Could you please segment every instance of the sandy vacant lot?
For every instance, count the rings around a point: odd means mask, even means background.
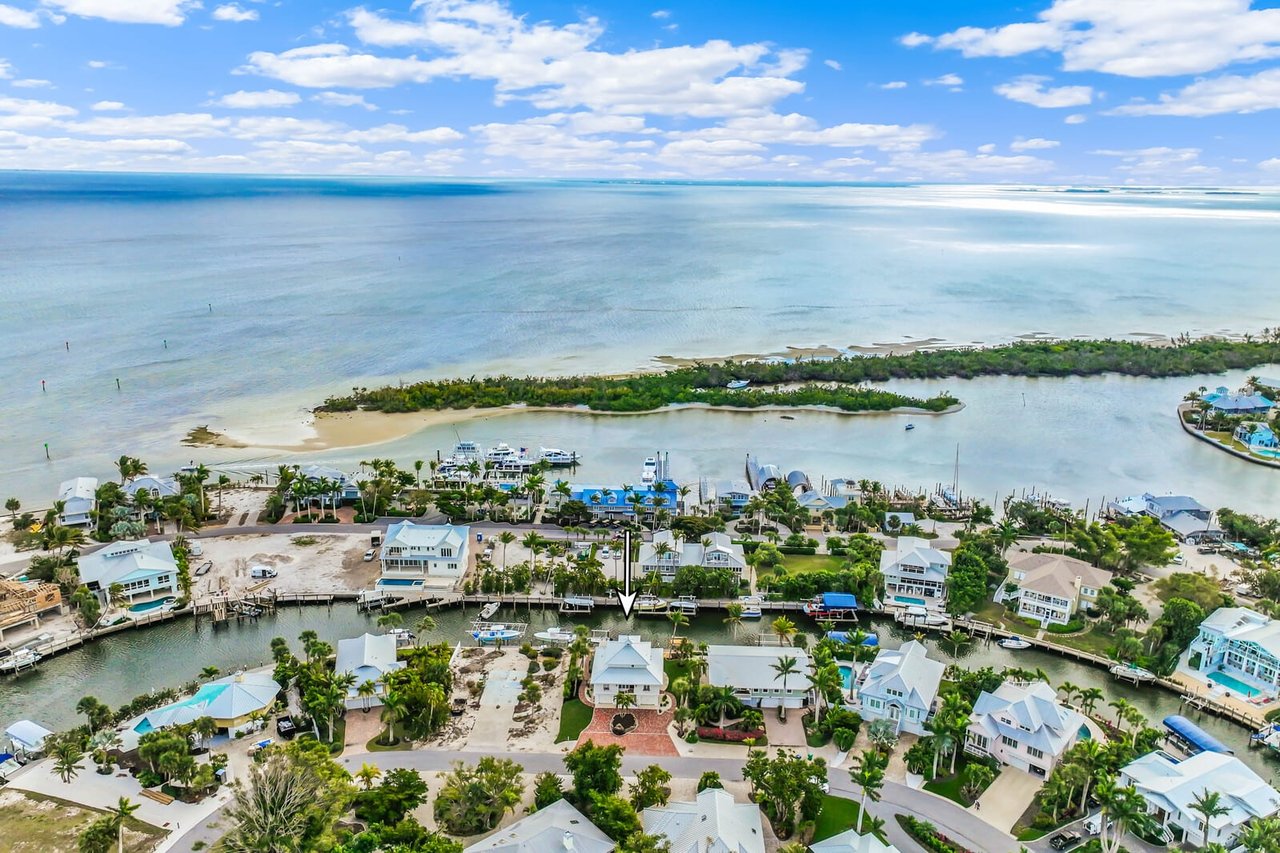
[[[364,534],[320,534],[296,533],[246,534],[200,540],[204,555],[192,559],[193,570],[208,561],[213,564],[209,574],[196,578],[195,599],[199,601],[218,591],[224,591],[234,596],[263,583],[249,576],[253,566],[264,566],[275,570],[279,575],[257,591],[323,593],[357,591],[371,587],[379,574],[379,562],[363,562],[363,555],[370,546],[370,537]]]
[[[0,792],[0,826],[5,827],[0,839],[0,850],[4,853],[74,853],[78,850],[77,839],[80,832],[103,813],[82,806],[13,789]],[[131,819],[124,833],[124,848],[131,853],[153,850],[165,832]]]

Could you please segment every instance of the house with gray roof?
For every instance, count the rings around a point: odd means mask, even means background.
[[[161,540],[138,539],[113,542],[95,552],[81,556],[78,561],[80,579],[89,590],[95,592],[103,603],[107,603],[110,588],[117,583],[122,587],[125,598],[132,602],[139,599],[150,600],[177,594],[178,567],[169,542]]]
[[[123,492],[132,498],[139,492],[143,492],[156,499],[168,497],[175,497],[181,494],[181,487],[176,478],[171,476],[163,477],[148,474],[132,478],[122,486]]]
[[[1180,540],[1192,542],[1221,537],[1222,532],[1212,521],[1212,511],[1190,496],[1169,494],[1157,496],[1146,492],[1142,497],[1145,513],[1157,520]]]
[[[1243,607],[1223,607],[1217,609],[1201,623],[1199,632],[1179,661],[1177,670],[1214,689],[1225,689],[1246,700],[1258,695],[1275,696],[1280,693],[1280,621]]]
[[[403,579],[420,580],[431,577],[459,578],[468,568],[469,527],[453,525],[422,525],[406,520],[389,525],[385,539],[381,547],[381,567],[383,579]]]
[[[94,525],[93,513],[96,508],[96,491],[99,484],[97,478],[87,477],[79,477],[61,482],[56,500],[62,503],[63,507],[57,521],[61,526],[72,527],[88,527]]]
[[[888,719],[895,723],[899,732],[908,732],[919,735],[925,734],[924,725],[931,715],[945,667],[944,663],[927,658],[927,648],[913,639],[896,650],[882,649],[867,669],[861,685],[857,689],[861,717],[867,720]]]
[[[740,579],[747,565],[742,545],[733,542],[730,536],[721,532],[711,532],[700,540],[690,541],[678,539],[671,530],[655,532],[652,542],[641,542],[638,563],[643,574],[657,573],[667,582],[673,581],[678,570],[681,566],[697,566],[707,569],[727,569]]]
[[[1094,605],[1101,589],[1111,582],[1111,573],[1075,558],[1060,554],[1044,553],[1019,553],[1008,559],[1009,573],[995,596],[995,600],[1001,602],[1017,602],[1017,616],[1038,619],[1044,627],[1055,624],[1064,625],[1069,623],[1077,612]]]
[[[945,603],[947,578],[951,562],[951,555],[935,548],[930,541],[916,537],[898,537],[894,549],[882,551],[880,569],[885,585],[885,602],[891,606],[895,603],[895,595],[906,599],[924,599],[925,606],[940,609]],[[914,601],[903,601],[902,604],[920,606]]]
[[[765,853],[764,835],[760,809],[754,803],[737,803],[731,794],[720,788],[708,788],[697,795],[695,802],[677,802],[646,808],[641,815],[643,832],[664,837],[669,841],[671,853]]]
[[[810,853],[899,853],[898,849],[892,845],[881,841],[869,831],[861,835],[857,834],[856,829],[850,829],[824,840],[811,843],[809,847]]]
[[[662,649],[636,635],[623,635],[614,640],[607,640],[598,646],[593,657],[590,683],[594,704],[598,707],[616,707],[617,694],[628,693],[634,698],[633,707],[644,709],[658,709],[665,678]]]
[[[1119,786],[1132,785],[1147,803],[1148,811],[1168,834],[1196,847],[1217,843],[1228,849],[1236,849],[1242,831],[1252,821],[1270,818],[1280,812],[1280,793],[1237,757],[1207,750],[1181,760],[1163,751],[1153,751],[1121,768]],[[1206,833],[1204,815],[1195,810],[1195,803],[1207,791],[1218,792],[1219,806],[1226,811],[1209,819]]]
[[[499,829],[480,841],[466,848],[464,853],[611,853],[617,848],[615,843],[566,800],[562,799],[507,826]]]
[[[355,684],[347,690],[346,708],[364,708],[375,704],[380,705],[386,693],[385,676],[404,667],[404,662],[397,660],[397,638],[392,634],[372,634],[366,633],[359,637],[339,640],[336,649],[335,676],[355,675]],[[361,697],[359,689],[366,681],[375,685],[374,697]]]
[[[785,482],[780,469],[775,465],[763,463],[749,453],[746,458],[746,475],[751,488],[757,492],[768,491]]]
[[[1230,415],[1266,415],[1274,405],[1273,401],[1261,394],[1253,393],[1232,393],[1224,386],[1220,386],[1213,391],[1203,395],[1202,400],[1210,406],[1214,411]]]
[[[808,678],[811,668],[809,656],[805,651],[795,647],[767,646],[711,645],[707,652],[707,682],[716,687],[731,686],[740,701],[748,707],[773,708],[784,706],[790,709],[801,708],[807,705],[810,692]],[[775,667],[783,658],[792,658],[795,662],[795,672],[783,679]]]
[[[1067,750],[1077,742],[1085,718],[1077,711],[1058,704],[1054,689],[1040,680],[1027,683],[1006,681],[992,693],[983,691],[975,702],[965,740],[964,751],[981,756],[992,756],[1004,764],[1041,777],[1047,777]]]
[[[746,479],[722,479],[712,480],[703,477],[699,482],[699,503],[715,511],[727,505],[733,512],[741,512],[756,492]]]

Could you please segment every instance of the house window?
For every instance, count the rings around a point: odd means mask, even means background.
[[[453,548],[440,548],[440,556],[445,557],[453,557]]]
[[[1043,751],[1039,749],[1032,746],[1028,746],[1027,749],[1028,754],[1038,759],[1043,759],[1045,754]]]
[[[1016,749],[1019,745],[1018,741],[1015,740],[1006,735],[1001,735],[1001,741],[1003,745]]]
[[[458,564],[456,563],[451,563],[447,564],[447,569],[450,570],[454,570],[458,569]]]

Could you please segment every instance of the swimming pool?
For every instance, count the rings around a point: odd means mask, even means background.
[[[1263,692],[1230,675],[1219,671],[1209,672],[1207,677],[1211,681],[1241,694],[1247,698],[1251,698]]]
[[[167,597],[133,605],[128,608],[130,612],[137,613],[141,613],[148,612],[173,603],[175,599],[172,597]]]
[[[1088,740],[1092,738],[1091,731],[1087,725],[1082,724],[1078,731],[1078,740]]]
[[[842,681],[843,689],[847,695],[852,688],[853,668],[847,665],[839,665],[839,669]]]
[[[894,601],[905,605],[922,607],[926,606],[926,602],[923,598],[895,595],[893,598]]]
[[[390,587],[412,587],[423,586],[424,582],[420,579],[384,578],[380,578],[377,583],[377,586]]]

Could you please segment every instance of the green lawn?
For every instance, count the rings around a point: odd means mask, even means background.
[[[1107,633],[1100,626],[1095,624],[1081,633],[1070,635],[1045,634],[1045,639],[1052,642],[1102,656],[1107,656],[1110,650],[1115,644],[1115,638]]]
[[[559,731],[555,742],[576,741],[583,729],[587,727],[593,715],[593,709],[583,704],[579,699],[574,698],[565,700],[562,706]]]
[[[822,808],[815,822],[814,842],[829,838],[847,830],[856,827],[860,808],[856,801],[836,796],[825,795]],[[863,825],[864,832],[869,828],[870,816],[868,816]],[[883,833],[875,833],[882,841],[886,840]]]
[[[673,659],[666,659],[664,662],[664,670],[668,680],[668,685],[678,678],[689,678],[692,670],[692,664],[690,660],[686,659],[681,660]]]
[[[81,831],[105,813],[60,799],[13,790],[6,793],[4,806],[0,806],[0,826],[4,826],[4,838],[0,842],[0,850],[27,853],[42,851],[76,850],[78,837]],[[131,817],[127,819],[124,837],[124,848],[127,853],[142,853],[153,850],[167,832]],[[113,842],[111,850],[117,849]]]
[[[971,805],[961,797],[960,790],[962,786],[962,775],[958,773],[953,776],[941,776],[924,784],[924,790],[937,794],[953,801],[966,808]]]
[[[803,573],[826,570],[835,571],[839,570],[847,559],[843,557],[820,554],[813,555],[783,555],[784,565],[788,573]]]

